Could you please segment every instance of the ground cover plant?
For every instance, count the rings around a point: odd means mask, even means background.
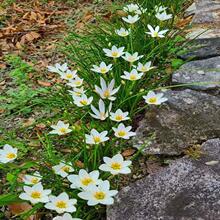
[[[170,74],[165,71],[172,61],[176,67],[175,53],[179,50],[175,46],[181,39],[178,32],[174,27],[175,17],[181,9],[183,1],[179,0],[162,2],[158,0],[150,1],[139,0],[128,4],[114,5],[111,19],[102,21],[98,19],[81,33],[70,33],[62,47],[62,51],[68,59],[62,63],[51,63],[48,67],[48,71],[59,75],[61,83],[56,83],[59,92],[50,96],[51,90],[38,90],[33,94],[26,88],[28,100],[33,98],[40,92],[45,95],[43,103],[37,102],[37,104],[60,106],[60,112],[47,120],[48,128],[36,134],[44,149],[31,154],[35,156],[30,159],[23,157],[28,155],[23,146],[19,147],[8,142],[0,150],[0,164],[2,175],[6,176],[7,181],[3,187],[4,194],[0,197],[0,205],[7,205],[14,202],[22,202],[26,201],[32,204],[32,209],[18,215],[18,219],[26,219],[38,211],[43,219],[102,219],[105,212],[105,206],[113,204],[118,191],[119,176],[131,173],[133,161],[141,151],[139,151],[129,159],[123,157],[122,152],[130,142],[131,138],[135,135],[134,118],[151,104],[157,107],[168,100],[163,94],[163,89],[169,88],[165,86]],[[19,72],[12,76],[18,76],[19,85],[26,86]],[[24,63],[18,68],[26,68],[25,72],[32,71]],[[14,103],[15,107],[23,100],[18,100]],[[57,97],[51,100],[50,97]]]

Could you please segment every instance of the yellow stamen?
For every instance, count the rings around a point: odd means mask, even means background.
[[[79,80],[77,81],[75,81],[75,85],[79,86],[80,84],[81,86],[81,81]]]
[[[136,80],[137,78],[138,77],[134,74],[131,74],[130,76],[130,80]]]
[[[86,186],[87,186],[94,181],[91,179],[93,178],[87,177],[83,179],[82,178],[81,183]]]
[[[105,197],[106,196],[105,193],[100,191],[101,192],[96,192],[94,195],[94,197],[98,200],[103,200]]]
[[[117,57],[119,53],[117,51],[113,51],[115,52],[112,52],[112,56],[115,57]]]
[[[100,143],[101,142],[101,138],[98,136],[94,136],[93,139],[95,143]]]
[[[9,159],[14,159],[16,156],[17,155],[13,153],[9,153],[5,156]]]
[[[153,35],[155,37],[159,37],[158,32],[154,32]]]
[[[148,99],[149,102],[153,104],[157,102],[157,98],[156,97],[152,97]]]
[[[70,171],[70,167],[68,166],[63,166],[61,169],[65,172],[69,173],[68,172]]]
[[[86,100],[82,100],[79,102],[83,105],[87,105],[88,103],[88,101]]]
[[[31,197],[35,199],[37,199],[41,198],[41,193],[37,191],[35,191],[31,193]]]
[[[58,130],[62,133],[66,133],[67,129],[65,128],[61,128]]]
[[[71,79],[72,78],[72,74],[68,74],[67,73],[66,78]]]
[[[59,209],[63,209],[67,208],[67,203],[66,202],[61,200],[61,201],[56,202],[56,207],[61,208]]]
[[[122,130],[118,132],[118,134],[121,138],[122,137],[126,135],[126,132]]]
[[[116,115],[115,119],[118,121],[121,121],[123,119],[122,115]]]
[[[40,181],[39,180],[38,178],[32,178],[31,181],[31,183],[36,184]]]
[[[106,98],[108,98],[110,95],[110,91],[108,89],[104,92],[103,96]]]
[[[120,170],[122,166],[121,165],[120,163],[115,162],[111,164],[111,168],[115,170]]]
[[[107,72],[107,69],[105,68],[100,68],[100,72],[104,74],[105,73]]]

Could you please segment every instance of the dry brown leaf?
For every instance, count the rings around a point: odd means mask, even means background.
[[[51,83],[49,82],[47,82],[39,80],[37,81],[39,85],[46,87],[51,87]]]
[[[123,156],[126,157],[132,156],[136,151],[136,150],[132,148],[129,148],[124,151],[122,153]]]
[[[76,162],[75,160],[75,165],[80,168],[84,168],[84,163],[78,160]]]
[[[178,20],[176,24],[176,27],[181,28],[183,28],[189,24],[192,20],[193,16],[189,16],[189,17],[182,19]]]
[[[43,123],[39,123],[41,124],[37,124],[36,127],[37,128],[42,130],[46,128],[46,125]]]
[[[9,211],[10,211],[12,215],[17,215],[21,213],[29,210],[33,208],[32,207],[29,203],[24,202],[22,203],[14,203],[10,205],[8,205]],[[37,216],[31,216],[26,220],[37,220]]]
[[[26,120],[25,120],[23,124],[23,127],[28,127],[34,124],[35,120],[34,118],[30,118]]]

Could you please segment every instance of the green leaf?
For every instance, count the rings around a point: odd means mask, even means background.
[[[172,62],[172,64],[171,64],[174,69],[176,69],[180,67],[184,62],[183,60],[179,59],[173,59]]]
[[[15,202],[19,202],[23,201],[19,199],[18,196],[19,195],[11,194],[2,194],[4,195],[0,195],[0,206],[2,206],[10,204]]]

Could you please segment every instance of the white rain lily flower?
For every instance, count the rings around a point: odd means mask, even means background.
[[[122,17],[122,19],[126,22],[130,24],[133,24],[139,20],[141,18],[137,15],[133,15],[135,16],[128,15],[128,17]]]
[[[45,208],[52,210],[54,210],[58,213],[62,213],[67,212],[71,213],[76,211],[76,209],[75,205],[77,202],[77,200],[75,199],[69,199],[69,197],[67,193],[63,192],[57,196],[50,195],[49,198],[50,200],[51,201],[45,204]]]
[[[95,86],[95,91],[99,94],[102,99],[108,99],[112,101],[114,101],[116,99],[113,95],[117,93],[120,87],[120,86],[114,89],[115,81],[113,78],[110,83],[107,85],[105,80],[101,77],[100,76],[100,80],[101,88],[96,85]]]
[[[146,12],[148,10],[143,8],[137,4],[134,4],[132,3],[128,5],[123,8],[124,11],[130,13],[134,13],[139,15]]]
[[[152,105],[159,105],[168,100],[166,97],[162,97],[165,95],[163,93],[159,93],[157,94],[152,91],[149,91],[147,95],[148,96],[143,96],[143,99],[144,97],[146,103]]]
[[[112,107],[112,103],[110,103],[110,104],[107,111],[106,112],[105,105],[102,99],[100,99],[99,102],[99,109],[96,109],[92,104],[91,106],[91,110],[92,110],[94,114],[90,113],[90,114],[92,117],[103,121],[104,120],[109,116],[109,112],[110,112]]]
[[[123,50],[124,52],[124,47],[117,48],[114,44],[111,49],[103,49],[103,52],[104,50],[106,56],[114,58],[118,58],[122,56],[124,54]]]
[[[71,71],[72,70],[67,70],[67,71],[60,74],[61,78],[67,80],[73,80],[76,76],[77,78],[77,70]]]
[[[92,185],[88,186],[88,187],[86,190],[86,191],[78,193],[78,195],[80,198],[89,201],[86,203],[90,206],[94,206],[98,204],[108,205],[112,205],[114,203],[114,199],[112,197],[116,195],[119,192],[116,190],[110,190],[110,184],[108,180],[104,180],[106,181],[102,181],[98,186]]]
[[[87,134],[85,135],[86,139],[86,143],[89,144],[98,144],[106,141],[110,139],[107,137],[106,136],[108,132],[106,131],[104,131],[100,133],[95,129],[92,129],[90,134],[89,135]]]
[[[134,69],[130,72],[124,71],[124,75],[121,75],[121,78],[132,81],[135,81],[141,79],[141,78],[143,75],[142,71],[141,73],[137,73],[139,72],[135,69]]]
[[[77,76],[78,77],[74,77],[76,78],[72,80],[69,80],[69,83],[66,84],[72,87],[78,87],[82,86],[83,82],[83,78],[82,80],[81,78]]]
[[[132,163],[132,161],[128,160],[124,160],[122,155],[121,154],[117,154],[111,158],[107,157],[104,157],[103,160],[106,163],[99,166],[99,169],[106,172],[110,172],[112,175],[121,174],[127,174],[131,173],[131,171],[129,167]]]
[[[73,97],[78,96],[80,96],[84,94],[85,92],[84,87],[79,87],[81,88],[73,88],[73,90],[68,90],[68,91]]]
[[[32,174],[34,175],[27,175],[29,174],[25,175],[24,174],[23,180],[25,184],[33,185],[39,183],[41,181],[42,177],[39,172],[37,172],[37,171]]]
[[[11,145],[7,144],[6,144],[2,147],[4,148],[0,150],[0,163],[5,163],[3,164],[14,161],[17,157],[17,153],[18,149],[17,148],[13,148]]]
[[[172,18],[172,14],[167,14],[166,11],[161,12],[163,13],[158,13],[155,15],[157,19],[160,19],[158,20],[163,21],[168,20]]]
[[[89,97],[89,98],[84,94],[80,96],[72,96],[74,101],[74,104],[78,106],[78,107],[82,107],[85,106],[90,105],[93,100],[93,97]]]
[[[78,175],[69,175],[67,178],[72,184],[69,186],[73,189],[81,189],[85,190],[91,185],[96,185],[101,184],[99,183],[103,181],[99,179],[99,171],[97,170],[95,170],[89,173],[84,169],[80,169]]]
[[[23,187],[24,191],[24,193],[21,193],[19,196],[19,198],[23,200],[27,200],[31,202],[32,204],[41,203],[47,203],[49,200],[48,196],[51,194],[51,190],[44,190],[42,184],[40,183],[38,183],[30,187],[29,186],[25,186]]]
[[[125,28],[121,28],[116,30],[115,29],[115,33],[120,36],[123,37],[125,37],[129,35],[130,33],[130,29],[126,30]]]
[[[60,162],[59,164],[52,167],[52,168],[56,174],[62,176],[64,178],[68,176],[69,174],[70,173],[74,171],[73,166],[72,168],[72,163],[68,162],[70,163]]]
[[[72,216],[68,213],[66,213],[62,216],[57,216],[52,219],[55,220],[81,220],[83,219],[77,218],[72,218]]]
[[[136,133],[129,130],[133,129],[132,128],[131,126],[124,127],[126,126],[122,123],[120,123],[117,128],[113,127],[112,129],[114,130],[115,134],[116,137],[125,139],[129,139],[131,137],[136,135]]]
[[[53,72],[56,73],[61,74],[67,71],[68,69],[67,63],[62,64],[56,63],[55,66],[48,66],[48,70],[49,72]]]
[[[52,125],[51,128],[55,129],[50,132],[49,133],[49,134],[53,134],[64,135],[71,132],[73,130],[69,129],[69,123],[65,124],[64,122],[59,120],[57,124],[58,125]]]
[[[128,62],[132,63],[142,58],[144,56],[142,55],[138,56],[138,52],[133,53],[135,54],[129,54],[131,53],[127,52],[126,51],[125,56],[122,56],[124,60],[128,61]]]
[[[129,113],[128,112],[124,112],[120,109],[118,109],[115,113],[111,112],[110,113],[110,119],[113,121],[119,122],[123,121],[128,120],[131,118],[127,117]]]
[[[155,9],[156,13],[160,13],[165,11],[167,8],[168,7],[161,6],[157,6],[156,4]]]
[[[153,66],[151,66],[151,61],[148,62],[144,64],[143,64],[139,62],[137,68],[137,70],[144,73],[150,71],[150,70],[156,68]]]
[[[123,9],[125,12],[134,13],[138,10],[139,10],[139,5],[137,4],[132,3],[130,4],[129,4],[124,7],[123,8]]]
[[[106,65],[106,63],[105,62],[101,62],[101,63],[98,67],[97,65],[93,65],[93,68],[91,70],[98,73],[104,74],[110,71],[111,69],[112,71],[112,64]]]
[[[144,32],[150,35],[152,36],[150,37],[157,38],[164,38],[165,36],[164,35],[168,30],[167,29],[165,30],[159,31],[160,27],[158,26],[156,26],[155,30],[151,25],[147,25],[147,26],[150,31],[151,32]]]

